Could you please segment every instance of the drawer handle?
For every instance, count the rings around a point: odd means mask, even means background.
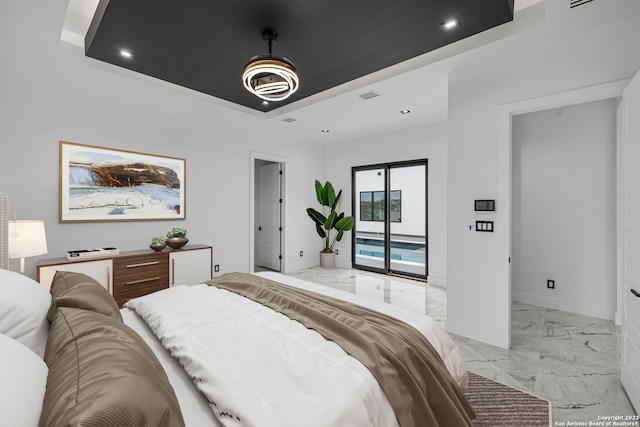
[[[160,279],[160,277],[151,277],[153,278],[149,278],[126,282],[126,285],[133,285],[148,282],[155,281]]]
[[[131,268],[145,266],[154,265],[159,264],[159,261],[149,261],[151,262],[146,262],[142,263],[132,264],[126,265],[126,268]]]
[[[111,279],[111,267],[107,267],[107,287],[108,291],[112,296],[113,294]]]
[[[633,294],[637,297],[640,297],[640,293],[634,289],[632,289],[630,290],[632,294]]]

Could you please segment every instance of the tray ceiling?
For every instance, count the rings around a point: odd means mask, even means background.
[[[307,0],[301,1],[279,0],[191,0],[187,1],[163,0],[101,0],[85,38],[85,51],[87,56],[185,87],[256,110],[266,112],[410,59],[507,22],[513,20],[513,0],[407,0],[391,2],[380,0]],[[274,54],[286,57],[296,65],[300,79],[300,89],[288,100],[266,104],[246,91],[242,84],[241,76],[244,65],[254,55],[268,53],[268,46],[262,39],[262,32],[269,29],[277,31],[279,38],[273,49]],[[453,17],[459,21],[459,28],[446,32],[441,25]],[[120,50],[131,51],[132,57],[122,57]]]

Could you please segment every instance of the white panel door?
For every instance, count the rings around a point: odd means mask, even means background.
[[[269,163],[259,167],[257,174],[258,182],[257,213],[257,257],[256,264],[263,267],[276,271],[280,271],[281,223],[281,201],[280,187],[281,182],[280,167],[280,163]]]
[[[623,99],[618,111],[620,139],[620,153],[619,172],[620,176],[619,207],[622,212],[619,216],[621,261],[622,266],[621,277],[622,305],[621,309],[622,325],[622,346],[621,377],[622,383],[636,411],[640,411],[640,73],[638,73],[624,91]]]

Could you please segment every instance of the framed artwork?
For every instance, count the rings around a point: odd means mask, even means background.
[[[152,220],[177,220],[186,218],[186,163],[185,159],[106,148],[60,141],[59,214],[60,222],[121,221]]]

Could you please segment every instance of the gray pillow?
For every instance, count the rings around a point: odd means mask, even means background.
[[[73,308],[59,307],[55,313],[48,338],[45,359],[49,369],[43,407],[39,425],[53,426],[183,426],[184,422],[177,398],[163,368],[151,350],[137,334],[122,322],[95,312]]]
[[[122,322],[121,314],[117,304],[114,299],[104,287],[94,279],[86,274],[66,271],[57,271],[53,278],[50,291],[52,296],[50,307],[47,316],[49,322],[52,322],[56,312],[59,307],[72,307],[87,310],[106,315]]]

